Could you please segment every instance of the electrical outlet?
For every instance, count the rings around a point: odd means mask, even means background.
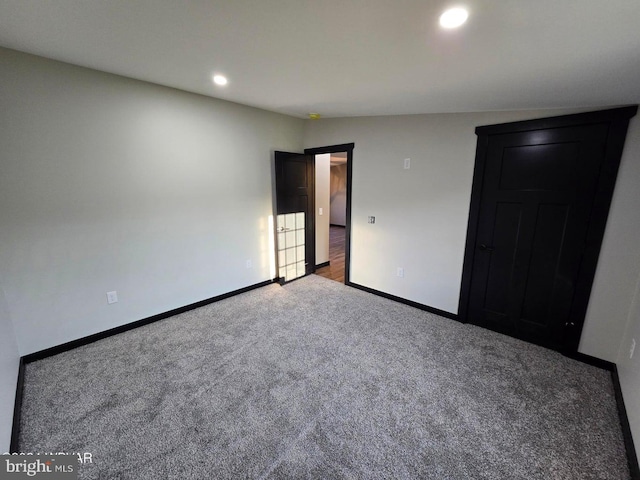
[[[397,277],[404,277],[404,269],[402,267],[398,267],[397,270]]]
[[[409,158],[405,158],[404,161],[404,169],[410,169],[410,165],[411,159]]]
[[[252,261],[249,259],[247,259],[246,262],[246,268],[248,269],[252,268]]]
[[[323,208],[321,207],[319,207],[319,215],[322,216],[323,214]]]
[[[636,340],[634,339],[632,339],[632,341],[629,354],[630,359],[633,358],[634,352],[636,345]]]
[[[118,302],[118,300],[117,291],[110,291],[112,292],[107,292],[107,300],[108,304],[113,304]]]
[[[375,224],[375,216],[368,216],[368,223],[371,224]]]

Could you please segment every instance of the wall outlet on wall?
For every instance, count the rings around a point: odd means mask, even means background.
[[[410,169],[411,158],[405,158],[404,161],[404,169]]]
[[[319,215],[323,215],[323,208],[321,207],[319,207]]]
[[[634,352],[636,345],[636,340],[634,339],[632,339],[631,347],[630,348],[629,355],[630,359],[633,358]]]
[[[368,216],[368,223],[371,224],[375,224],[375,216]]]
[[[404,269],[402,267],[398,267],[397,270],[397,277],[404,277]]]
[[[248,269],[252,268],[252,261],[251,259],[247,259],[246,262],[246,268]]]
[[[118,302],[118,300],[117,291],[106,292],[107,298],[108,305],[109,304],[113,304]]]

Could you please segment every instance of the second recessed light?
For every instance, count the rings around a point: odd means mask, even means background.
[[[468,13],[466,9],[457,7],[458,8],[452,8],[444,12],[440,17],[440,25],[444,28],[450,29],[458,27],[465,23],[468,17]]]
[[[225,76],[221,75],[214,75],[213,78],[213,82],[218,85],[221,86],[223,86],[227,84],[228,82],[227,78]]]

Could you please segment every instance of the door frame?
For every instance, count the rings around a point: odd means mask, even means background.
[[[588,305],[616,180],[629,121],[637,113],[638,105],[598,111],[476,127],[475,132],[478,137],[477,144],[464,258],[458,314],[461,321],[468,322],[469,304],[474,260],[475,256],[484,177],[490,136],[510,133],[593,124],[609,124],[609,130],[603,162],[589,224],[585,249],[575,287],[574,297],[569,317],[572,328],[567,329],[564,343],[566,352],[577,352]]]
[[[354,143],[343,144],[305,149],[303,153],[313,155],[315,163],[315,155],[319,154],[347,152],[347,177],[346,200],[346,214],[345,237],[345,284],[349,284],[350,280],[350,260],[351,238],[351,214],[352,192],[352,170]]]

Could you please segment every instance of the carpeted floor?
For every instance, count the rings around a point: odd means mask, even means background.
[[[19,450],[35,452],[92,452],[94,463],[80,466],[80,479],[348,478],[353,479],[410,478],[447,479],[629,479],[629,472],[609,373],[564,357],[560,354],[476,327],[449,320],[312,275],[284,286],[272,285],[88,345],[26,366]]]

